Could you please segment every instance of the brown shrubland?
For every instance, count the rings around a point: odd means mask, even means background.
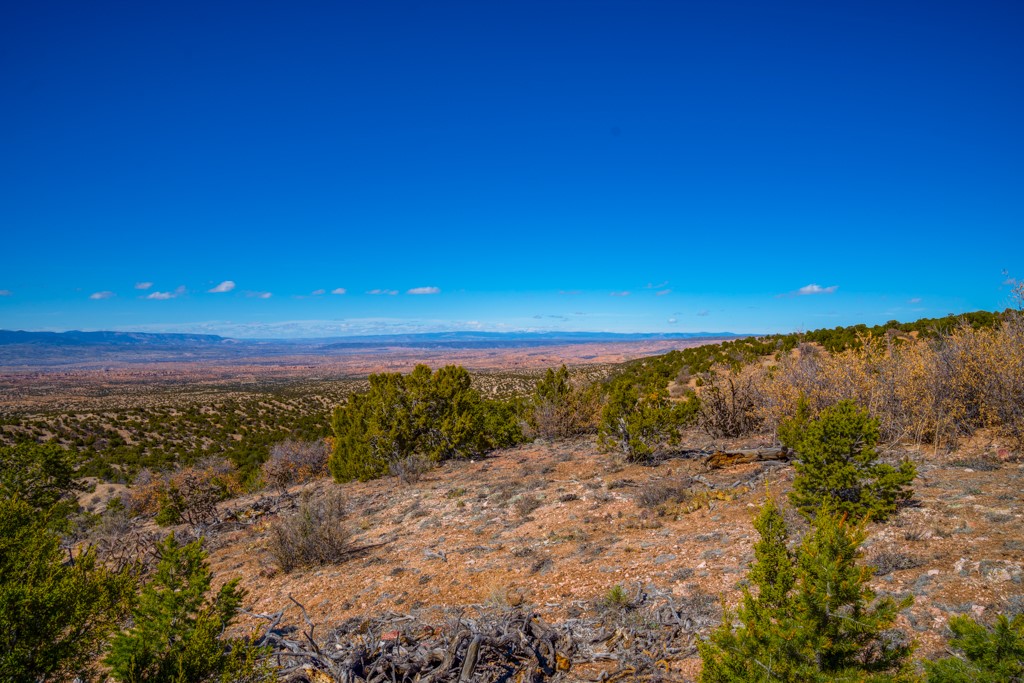
[[[964,324],[942,337],[924,340],[892,336],[862,338],[862,347],[832,354],[805,343],[771,366],[758,369],[750,381],[756,386],[756,413],[766,428],[774,432],[782,421],[795,415],[802,396],[812,417],[843,399],[850,399],[867,408],[878,421],[883,439],[890,442],[902,441],[939,446],[953,446],[959,437],[972,435],[980,428],[990,429],[1019,448],[1024,446],[1024,314],[1010,314],[1000,327],[976,329]]]
[[[274,445],[271,450],[269,458],[262,466],[261,471],[264,483],[269,486],[283,490],[292,485],[306,482],[326,475],[328,458],[330,453],[327,443],[323,440],[309,441],[298,441],[289,439]]]

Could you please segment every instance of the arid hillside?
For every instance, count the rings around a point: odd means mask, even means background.
[[[323,644],[359,623],[402,633],[419,642],[425,625],[444,630],[456,619],[499,619],[511,612],[528,611],[579,641],[566,680],[692,680],[699,667],[694,641],[721,621],[720,601],[734,605],[745,580],[756,535],[750,522],[767,494],[783,501],[794,473],[788,462],[762,462],[709,471],[699,451],[759,445],[755,442],[715,441],[691,432],[676,455],[653,465],[628,465],[598,450],[592,439],[530,443],[472,462],[450,462],[407,484],[394,478],[340,485],[325,479],[279,492],[267,491],[223,503],[222,522],[208,531],[207,541],[218,582],[239,576],[250,593],[249,605],[254,612],[271,613],[287,607],[282,623],[306,628],[297,602],[304,606]],[[1024,509],[1021,498],[1024,470],[999,443],[980,438],[954,454],[915,449],[883,454],[887,460],[910,456],[919,468],[912,501],[888,522],[871,526],[861,562],[877,567],[871,585],[880,595],[913,596],[915,604],[901,613],[898,625],[919,644],[919,656],[936,656],[945,648],[944,626],[953,614],[986,615],[1024,610]],[[341,520],[352,556],[336,563],[284,572],[272,554],[271,529],[305,503],[339,495],[345,511]],[[808,528],[795,513],[787,516],[798,537]]]

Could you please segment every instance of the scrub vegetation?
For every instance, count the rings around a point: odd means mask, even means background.
[[[915,639],[898,627],[915,598],[883,593],[871,582],[915,569],[929,558],[877,547],[864,557],[880,524],[898,524],[913,501],[922,458],[953,452],[980,433],[1009,446],[995,455],[950,460],[970,469],[997,473],[1024,449],[1024,314],[1011,311],[727,341],[636,361],[595,377],[555,367],[504,393],[456,364],[344,381],[329,390],[223,395],[207,403],[141,406],[75,414],[5,418],[0,461],[0,677],[12,680],[269,680],[306,666],[329,671],[312,630],[301,646],[270,627],[260,635],[236,627],[248,594],[238,579],[214,580],[208,553],[231,529],[257,529],[266,536],[258,548],[274,559],[267,576],[320,572],[374,553],[397,539],[395,531],[364,542],[383,509],[348,494],[354,484],[383,478],[416,497],[392,523],[424,535],[442,524],[441,508],[545,536],[543,548],[509,548],[538,578],[553,570],[553,551],[570,543],[587,563],[607,550],[592,539],[597,518],[616,525],[618,553],[643,555],[646,544],[630,545],[629,535],[651,532],[689,515],[708,515],[756,495],[773,472],[786,471],[785,495],[765,501],[753,523],[758,535],[738,606],[725,606],[724,616],[691,640],[703,681],[1013,681],[1021,678],[1024,624],[1019,614],[961,616],[949,621],[949,657],[915,660]],[[535,467],[523,458],[519,474],[490,488],[445,478],[471,465],[486,473],[491,453],[541,444],[571,457],[582,442],[604,449],[604,472],[658,471],[744,443],[764,448],[742,450],[754,464],[769,450],[779,457],[750,474],[712,483],[691,467],[687,476],[661,474],[641,484],[634,473],[596,481],[551,477],[558,464]],[[626,642],[646,643],[667,657],[673,646],[652,630],[665,613],[652,610],[647,587],[629,588],[614,572],[593,602]],[[556,640],[557,629],[530,636],[549,639],[554,664],[543,675],[555,680],[570,670],[572,653]],[[662,664],[620,647],[616,656],[637,657],[628,676],[655,681]],[[488,605],[514,609],[524,598],[512,588],[492,585]],[[390,677],[421,668],[413,648],[386,661]],[[1017,500],[981,512],[992,525],[1014,519]],[[519,617],[507,616],[469,628],[499,634]],[[976,570],[1013,579],[1015,570],[1001,565]],[[456,637],[450,667],[470,654]],[[446,552],[428,546],[421,555],[448,564]],[[86,504],[101,484],[110,494],[94,506]],[[906,544],[925,538],[925,531],[903,529]],[[298,658],[277,671],[282,647]],[[663,553],[655,563],[671,569],[675,554]],[[673,574],[687,581],[695,570],[683,566]],[[552,510],[575,511],[552,525]],[[934,535],[967,533],[962,525]],[[527,666],[521,652],[508,667]],[[442,491],[429,504],[422,491]],[[356,641],[336,642],[341,653]],[[487,554],[481,544],[464,552]]]

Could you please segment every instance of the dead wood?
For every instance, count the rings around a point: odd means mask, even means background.
[[[712,597],[699,603],[648,587],[636,589],[636,597],[626,611],[601,609],[589,619],[576,618],[551,626],[532,611],[520,609],[490,610],[484,608],[474,617],[458,612],[443,627],[423,622],[418,616],[389,613],[372,618],[353,618],[321,636],[302,604],[288,596],[299,610],[300,626],[282,626],[285,609],[271,614],[249,614],[268,623],[255,644],[268,648],[282,678],[293,683],[381,683],[452,683],[512,681],[556,681],[579,680],[568,673],[576,666],[600,664],[606,669],[597,680],[682,680],[671,676],[672,663],[695,654],[695,632],[708,630],[717,617],[717,603]]]
[[[749,463],[767,461],[788,461],[793,454],[787,447],[774,447],[761,449],[747,449],[723,451],[716,451],[707,457],[704,462],[705,467],[709,469],[721,469]]]

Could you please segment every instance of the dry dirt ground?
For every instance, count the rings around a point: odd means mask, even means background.
[[[265,550],[270,514],[255,519],[250,526],[209,538],[212,566],[219,581],[240,576],[254,611],[270,613],[288,605],[289,594],[305,605],[313,621],[328,627],[350,617],[394,612],[444,615],[446,609],[528,605],[551,623],[596,611],[612,586],[621,585],[629,595],[663,590],[711,610],[711,616],[694,629],[705,634],[718,619],[718,602],[737,603],[757,536],[750,523],[767,492],[781,499],[790,488],[794,470],[785,463],[756,463],[718,471],[706,471],[697,457],[668,458],[655,467],[619,464],[589,439],[528,444],[473,462],[448,463],[411,485],[392,478],[344,485],[322,480],[289,493],[319,495],[338,486],[346,499],[353,544],[371,548],[341,564],[281,573]],[[914,605],[901,614],[899,625],[919,643],[918,656],[935,656],[944,645],[944,625],[953,614],[988,615],[1024,609],[1024,506],[1024,466],[996,444],[979,442],[952,455],[916,450],[889,453],[888,457],[911,457],[918,465],[914,502],[887,523],[870,526],[864,561],[880,566],[871,584],[881,594],[914,595]],[[642,501],[667,484],[687,484],[698,494],[687,503],[650,509]],[[672,665],[669,680],[690,680],[700,667],[693,654]],[[712,444],[695,436],[691,448],[751,446],[757,442]],[[593,679],[600,666],[573,669],[581,680]],[[793,535],[798,538],[807,527],[790,511]],[[243,509],[267,493],[230,502]]]

